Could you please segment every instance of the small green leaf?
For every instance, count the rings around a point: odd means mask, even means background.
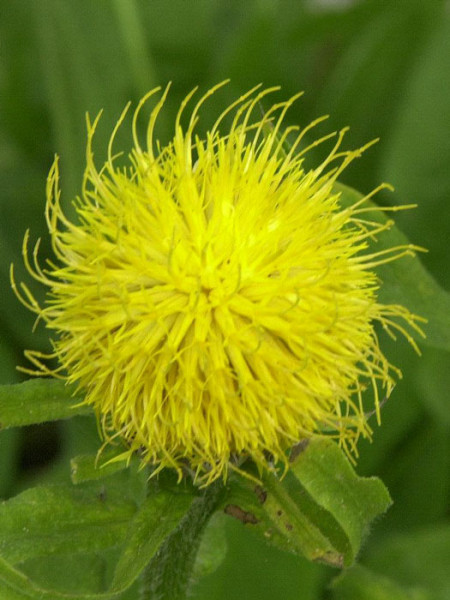
[[[438,348],[450,350],[450,294],[442,289],[421,263],[417,256],[407,256],[380,266],[376,270],[382,282],[379,293],[379,297],[382,302],[388,304],[400,304],[408,308],[412,312],[429,320],[422,326],[426,335],[425,339],[420,338],[422,343]],[[372,251],[382,250],[398,246],[406,246],[410,244],[409,240],[396,226],[392,226],[389,230],[382,233]],[[363,197],[360,193],[340,183],[335,186],[336,191],[342,192],[341,203],[345,206],[350,206]],[[374,211],[370,215],[370,219],[384,224],[388,219],[384,213],[378,209],[375,204],[368,201],[364,205],[374,207]]]
[[[22,383],[0,386],[0,428],[4,428],[34,424],[57,420],[70,418],[76,415],[93,413],[89,406],[76,406],[83,400],[81,396],[73,396],[74,389],[60,380],[41,378],[36,378]]]
[[[303,494],[293,497],[286,485],[287,479],[291,479],[292,474],[288,474],[282,482],[274,476],[266,474],[263,479],[263,486],[259,486],[244,478],[232,481],[230,493],[224,508],[225,513],[239,520],[244,524],[260,534],[270,543],[283,550],[296,554],[303,555],[310,560],[327,563],[336,566],[343,566],[343,555],[322,532],[310,518],[310,514],[306,514]],[[329,516],[318,508],[318,512],[331,528],[336,528],[335,523],[330,521]],[[322,528],[326,523],[322,522]]]
[[[147,565],[167,536],[175,529],[190,507],[194,497],[192,494],[175,493],[171,491],[159,490],[155,493],[152,493],[143,504],[131,523],[129,528],[127,540],[122,554],[116,568],[112,585],[112,590],[125,589],[131,585]]]
[[[345,565],[351,564],[356,556],[371,521],[387,510],[391,503],[389,493],[381,481],[375,477],[368,478],[358,477],[345,456],[335,443],[330,440],[311,440],[305,450],[299,454],[292,466],[292,471],[297,479],[318,505],[332,515],[344,533],[349,545],[347,555],[344,560]]]
[[[129,522],[136,511],[136,505],[122,491],[111,486],[98,485],[92,486],[78,487],[59,485],[32,488],[0,504],[0,554],[7,560],[14,564],[33,557],[55,554],[98,550],[122,543],[125,539]]]
[[[109,462],[123,452],[112,449],[106,450],[99,455],[95,454],[89,454],[77,456],[71,459],[70,463],[71,469],[71,479],[74,484],[78,484],[105,478],[128,467],[128,462],[124,460]],[[132,462],[137,462],[134,457]]]
[[[263,474],[261,487],[243,477],[232,481],[224,512],[246,523],[264,536],[266,540],[283,549],[304,555],[309,559],[340,567],[352,564],[371,521],[377,516],[385,512],[390,504],[389,494],[379,479],[358,477],[339,448],[330,440],[314,439],[302,450],[285,477],[281,480],[271,474]]]
[[[332,583],[333,597],[337,600],[347,600],[351,598],[353,600],[432,600],[433,597],[424,590],[419,588],[403,587],[395,581],[391,579],[378,574],[358,565],[353,567],[336,578]]]

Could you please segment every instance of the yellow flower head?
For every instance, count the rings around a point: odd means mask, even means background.
[[[94,163],[91,145],[98,119],[88,126],[87,161],[81,196],[74,202],[78,219],[73,223],[62,213],[56,160],[49,174],[47,190],[47,220],[57,264],[50,262],[41,270],[34,251],[34,266],[28,261],[25,237],[24,255],[31,274],[49,288],[46,304],[40,307],[24,284],[22,299],[56,333],[53,345],[63,378],[85,391],[85,403],[94,406],[106,440],[120,436],[127,445],[126,457],[138,449],[145,462],[159,468],[188,466],[206,484],[236,467],[238,459],[249,456],[262,468],[279,460],[287,462],[286,451],[302,439],[317,435],[333,435],[351,451],[359,435],[371,435],[362,401],[363,391],[370,386],[378,410],[378,389],[390,394],[396,369],[390,365],[379,348],[375,325],[406,331],[394,320],[399,317],[414,326],[414,318],[404,307],[381,304],[377,300],[378,281],[372,267],[410,251],[403,248],[387,253],[366,251],[375,234],[388,226],[366,220],[364,200],[349,208],[340,206],[340,194],[332,190],[339,173],[362,151],[338,151],[345,131],[340,132],[329,155],[316,169],[304,170],[304,136],[320,119],[301,131],[283,126],[283,117],[296,97],[273,106],[261,117],[259,103],[271,90],[254,89],[232,103],[202,140],[195,133],[200,106],[218,85],[198,101],[184,129],[180,119],[193,93],[181,104],[172,141],[162,148],[154,139],[154,125],[166,97],[167,89],[150,115],[145,149],[138,143],[137,120],[141,107],[157,89],[142,99],[133,117],[133,146],[127,168],[118,168],[112,149],[115,133],[125,117],[125,110],[112,135],[107,160],[99,171]],[[41,352],[26,353],[42,373],[55,373],[44,366]],[[283,150],[288,135],[297,130],[297,136],[289,151]],[[226,117],[232,124],[222,133]]]

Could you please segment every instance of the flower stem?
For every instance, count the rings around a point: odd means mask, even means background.
[[[150,562],[143,575],[140,597],[140,600],[186,600],[197,553],[203,532],[208,522],[218,505],[225,488],[222,482],[215,482],[206,488],[203,495],[194,500],[190,509],[174,532],[170,535]]]

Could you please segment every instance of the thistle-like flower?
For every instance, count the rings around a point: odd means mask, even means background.
[[[133,117],[133,146],[127,168],[119,168],[112,148],[115,135],[125,116],[125,109],[112,135],[105,164],[98,170],[93,161],[92,141],[98,120],[88,123],[86,166],[81,195],[75,202],[77,222],[69,221],[61,209],[57,158],[48,176],[46,217],[57,262],[39,266],[36,244],[31,263],[27,251],[28,233],[24,241],[24,256],[29,272],[49,289],[45,306],[40,307],[24,283],[17,294],[55,333],[53,347],[60,366],[56,371],[47,368],[42,354],[31,350],[26,353],[41,374],[59,375],[85,392],[85,403],[94,406],[106,441],[120,437],[127,446],[124,458],[136,451],[155,469],[189,467],[204,484],[223,476],[244,457],[251,457],[261,469],[280,460],[287,464],[287,450],[301,440],[316,435],[334,435],[351,453],[359,436],[371,436],[362,395],[368,387],[378,413],[380,390],[388,396],[399,371],[388,362],[379,347],[375,325],[410,336],[400,322],[415,327],[416,318],[401,306],[379,304],[374,266],[413,251],[407,246],[386,251],[369,251],[371,240],[391,223],[368,222],[366,202],[370,195],[350,207],[342,207],[334,185],[342,170],[365,149],[339,151],[345,130],[339,133],[327,158],[316,169],[304,170],[305,135],[321,118],[304,129],[283,126],[284,115],[296,97],[272,106],[264,115],[255,118],[261,101],[274,89],[249,91],[227,108],[202,140],[195,133],[200,107],[218,86],[199,99],[184,129],[181,118],[193,93],[181,104],[172,141],[162,148],[154,139],[154,126],[166,97],[167,89],[150,114],[145,149],[140,146],[136,123],[142,107],[157,90],[142,99]],[[289,150],[285,150],[288,135],[297,135]],[[227,118],[232,120],[226,132],[221,131]]]

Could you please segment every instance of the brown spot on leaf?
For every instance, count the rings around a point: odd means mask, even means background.
[[[309,444],[309,439],[303,439],[297,444],[292,447],[290,453],[289,460],[291,463],[295,461],[298,456],[306,449]]]
[[[290,523],[285,523],[286,530],[288,531],[292,531],[293,529],[293,525]]]
[[[239,520],[246,525],[248,523],[253,524],[257,524],[259,521],[253,513],[245,511],[237,505],[230,504],[225,507],[224,512],[229,515]]]
[[[262,505],[266,501],[267,495],[267,491],[262,488],[262,487],[257,485],[254,490],[256,495],[257,495],[258,499]]]

